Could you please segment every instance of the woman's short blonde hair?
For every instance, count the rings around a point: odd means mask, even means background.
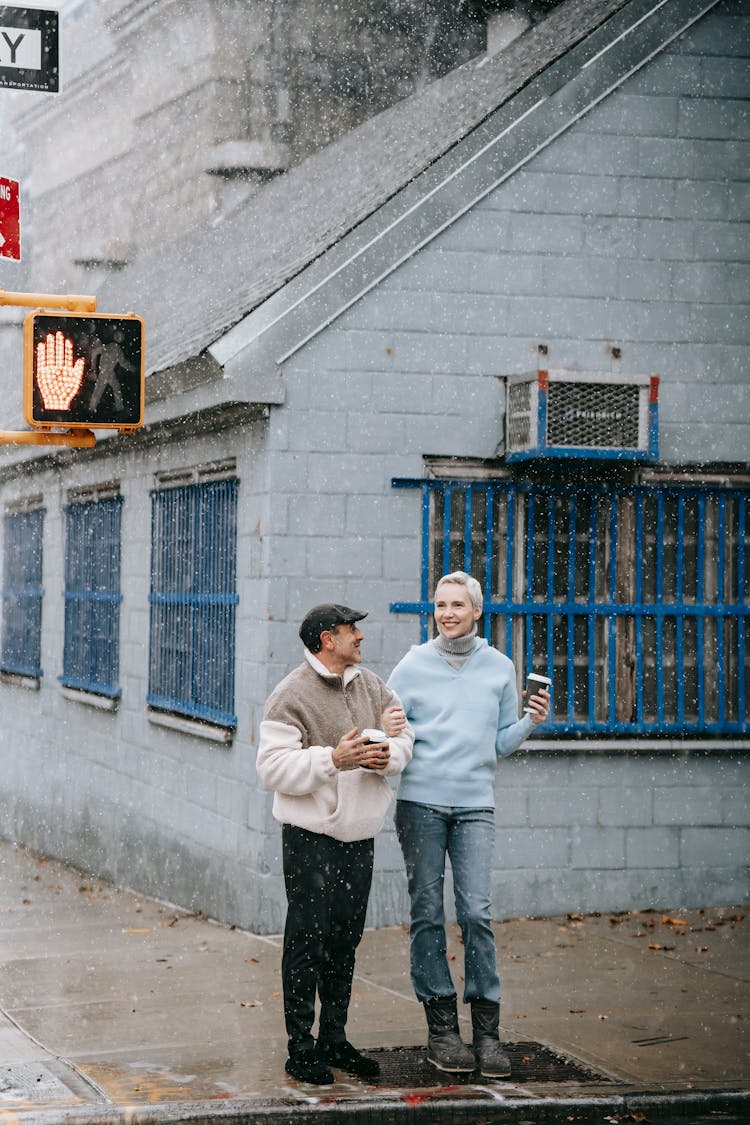
[[[482,588],[477,580],[465,572],[461,571],[457,571],[442,576],[437,583],[435,589],[435,597],[439,588],[446,583],[453,583],[465,587],[475,608],[482,608],[483,604],[483,593]]]

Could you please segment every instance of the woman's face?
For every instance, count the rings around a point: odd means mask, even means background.
[[[434,616],[439,632],[447,638],[458,638],[469,634],[482,612],[481,607],[475,607],[466,588],[458,583],[447,582],[440,585],[435,592],[434,605],[435,605]]]

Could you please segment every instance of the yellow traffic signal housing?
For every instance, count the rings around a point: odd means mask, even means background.
[[[145,330],[142,318],[130,314],[119,316],[54,312],[32,312],[24,320],[24,417],[28,424],[38,429],[67,428],[110,428],[125,432],[133,431],[143,425],[144,409]]]

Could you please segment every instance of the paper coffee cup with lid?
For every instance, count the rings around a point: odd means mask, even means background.
[[[528,701],[531,696],[538,694],[540,690],[545,689],[551,694],[552,680],[548,677],[541,674],[532,672],[527,675],[523,711],[529,714],[533,709],[528,705]]]

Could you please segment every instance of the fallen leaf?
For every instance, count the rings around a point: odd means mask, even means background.
[[[264,1002],[257,1000],[250,1001],[241,1001],[240,1006],[248,1008],[251,1008],[264,1006]]]
[[[251,957],[245,959],[245,963],[249,963],[258,964],[259,962],[257,958]]]

